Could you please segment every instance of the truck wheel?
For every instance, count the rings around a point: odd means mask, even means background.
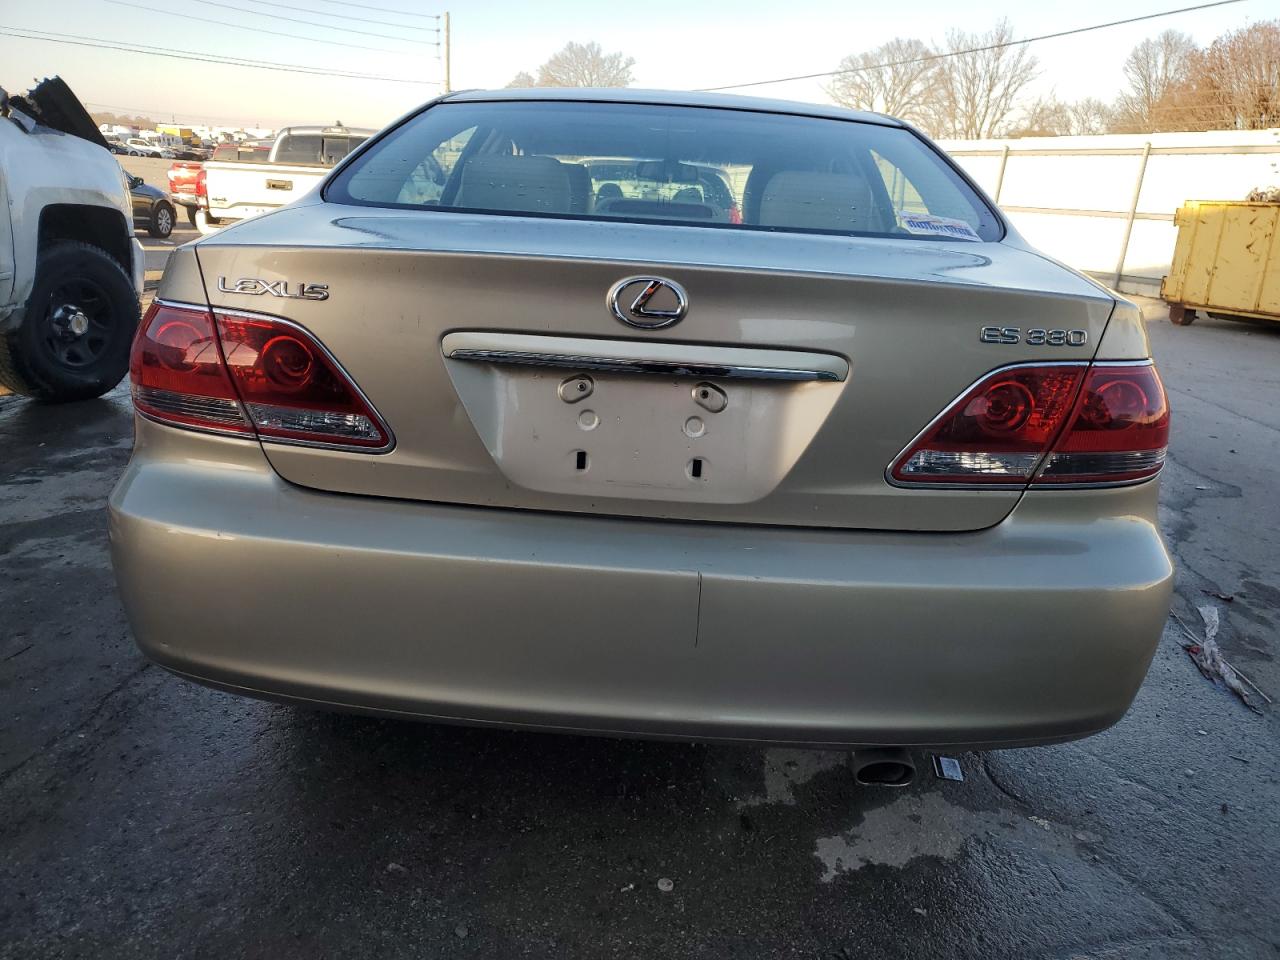
[[[219,220],[208,216],[207,212],[203,207],[197,210],[194,219],[194,223],[198,231],[203,235],[207,235],[215,232],[220,228],[221,224]]]
[[[34,282],[20,326],[0,335],[0,382],[15,392],[48,402],[64,402],[98,397],[116,386],[127,372],[132,338],[139,321],[140,307],[130,278],[117,262],[99,248],[77,241],[61,241],[45,247],[38,255]]]
[[[197,225],[197,208],[193,206],[186,206],[185,208],[187,217],[190,225],[194,227]]]
[[[1175,325],[1189,325],[1194,322],[1196,315],[1194,310],[1188,310],[1182,303],[1171,303],[1169,306],[1169,318],[1171,323]]]

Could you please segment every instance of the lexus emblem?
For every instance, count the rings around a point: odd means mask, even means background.
[[[616,318],[624,323],[638,328],[655,329],[672,325],[683,319],[687,312],[689,303],[688,296],[681,285],[671,280],[657,277],[639,276],[622,279],[610,289],[607,300],[609,307]]]

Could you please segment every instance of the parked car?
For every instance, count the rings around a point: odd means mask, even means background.
[[[141,137],[131,137],[124,141],[128,156],[145,156],[162,157],[162,149]]]
[[[152,237],[163,239],[168,238],[172,232],[174,226],[175,208],[162,191],[145,183],[141,177],[128,175],[128,181],[131,197],[133,223],[135,227],[145,228]]]
[[[0,90],[0,384],[17,393],[48,401],[78,400],[100,395],[118,384],[127,370],[130,344],[138,322],[144,256],[129,224],[131,209],[125,177],[88,114],[67,86],[57,77],[45,80],[23,96],[8,97]]]
[[[832,107],[688,93],[550,90],[457,93],[433,102],[368,142],[304,199],[174,251],[132,356],[137,447],[109,503],[115,570],[138,645],[175,674],[242,694],[395,716],[553,730],[856,748],[863,780],[901,784],[911,776],[907,747],[985,748],[1056,742],[1098,733],[1124,715],[1145,675],[1168,612],[1173,570],[1156,522],[1157,486],[1168,439],[1168,406],[1138,309],[1089,279],[1038,254],[943,151],[909,125]],[[619,157],[661,165],[672,184],[689,184],[689,165],[748,172],[734,192],[741,223],[717,214],[716,198],[613,197],[602,207],[592,199],[592,160]]]
[[[112,154],[121,155],[128,155],[129,149],[124,142],[116,138],[108,136],[105,139],[107,147]]]
[[[277,208],[302,196],[322,181],[328,170],[343,159],[375,131],[347,128],[339,124],[328,127],[306,126],[286,127],[279,132],[262,162],[245,162],[248,158],[239,155],[224,162],[217,154],[205,165],[207,204],[196,215],[196,227],[206,234],[227,224]]]

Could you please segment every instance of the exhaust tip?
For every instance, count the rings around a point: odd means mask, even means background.
[[[900,748],[873,748],[854,752],[852,760],[853,773],[857,784],[865,786],[871,785],[878,786],[905,787],[912,783],[915,777],[915,765],[907,751]]]

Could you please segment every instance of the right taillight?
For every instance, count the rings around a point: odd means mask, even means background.
[[[207,172],[202,166],[197,175],[195,181],[195,194],[199,197],[207,197]]]
[[[1035,483],[1124,483],[1149,478],[1159,472],[1164,463],[1168,442],[1170,417],[1166,393],[1154,365],[1149,362],[1140,364],[1104,364],[1091,367],[1070,420],[1035,479]]]
[[[1085,363],[1024,364],[993,371],[955,401],[895,460],[888,474],[895,483],[907,485],[1023,486],[1029,484],[1099,484],[1132,482],[1154,476],[1163,464],[1168,438],[1169,418],[1166,395],[1153,365],[1147,361],[1139,363],[1114,363],[1091,366]]]

